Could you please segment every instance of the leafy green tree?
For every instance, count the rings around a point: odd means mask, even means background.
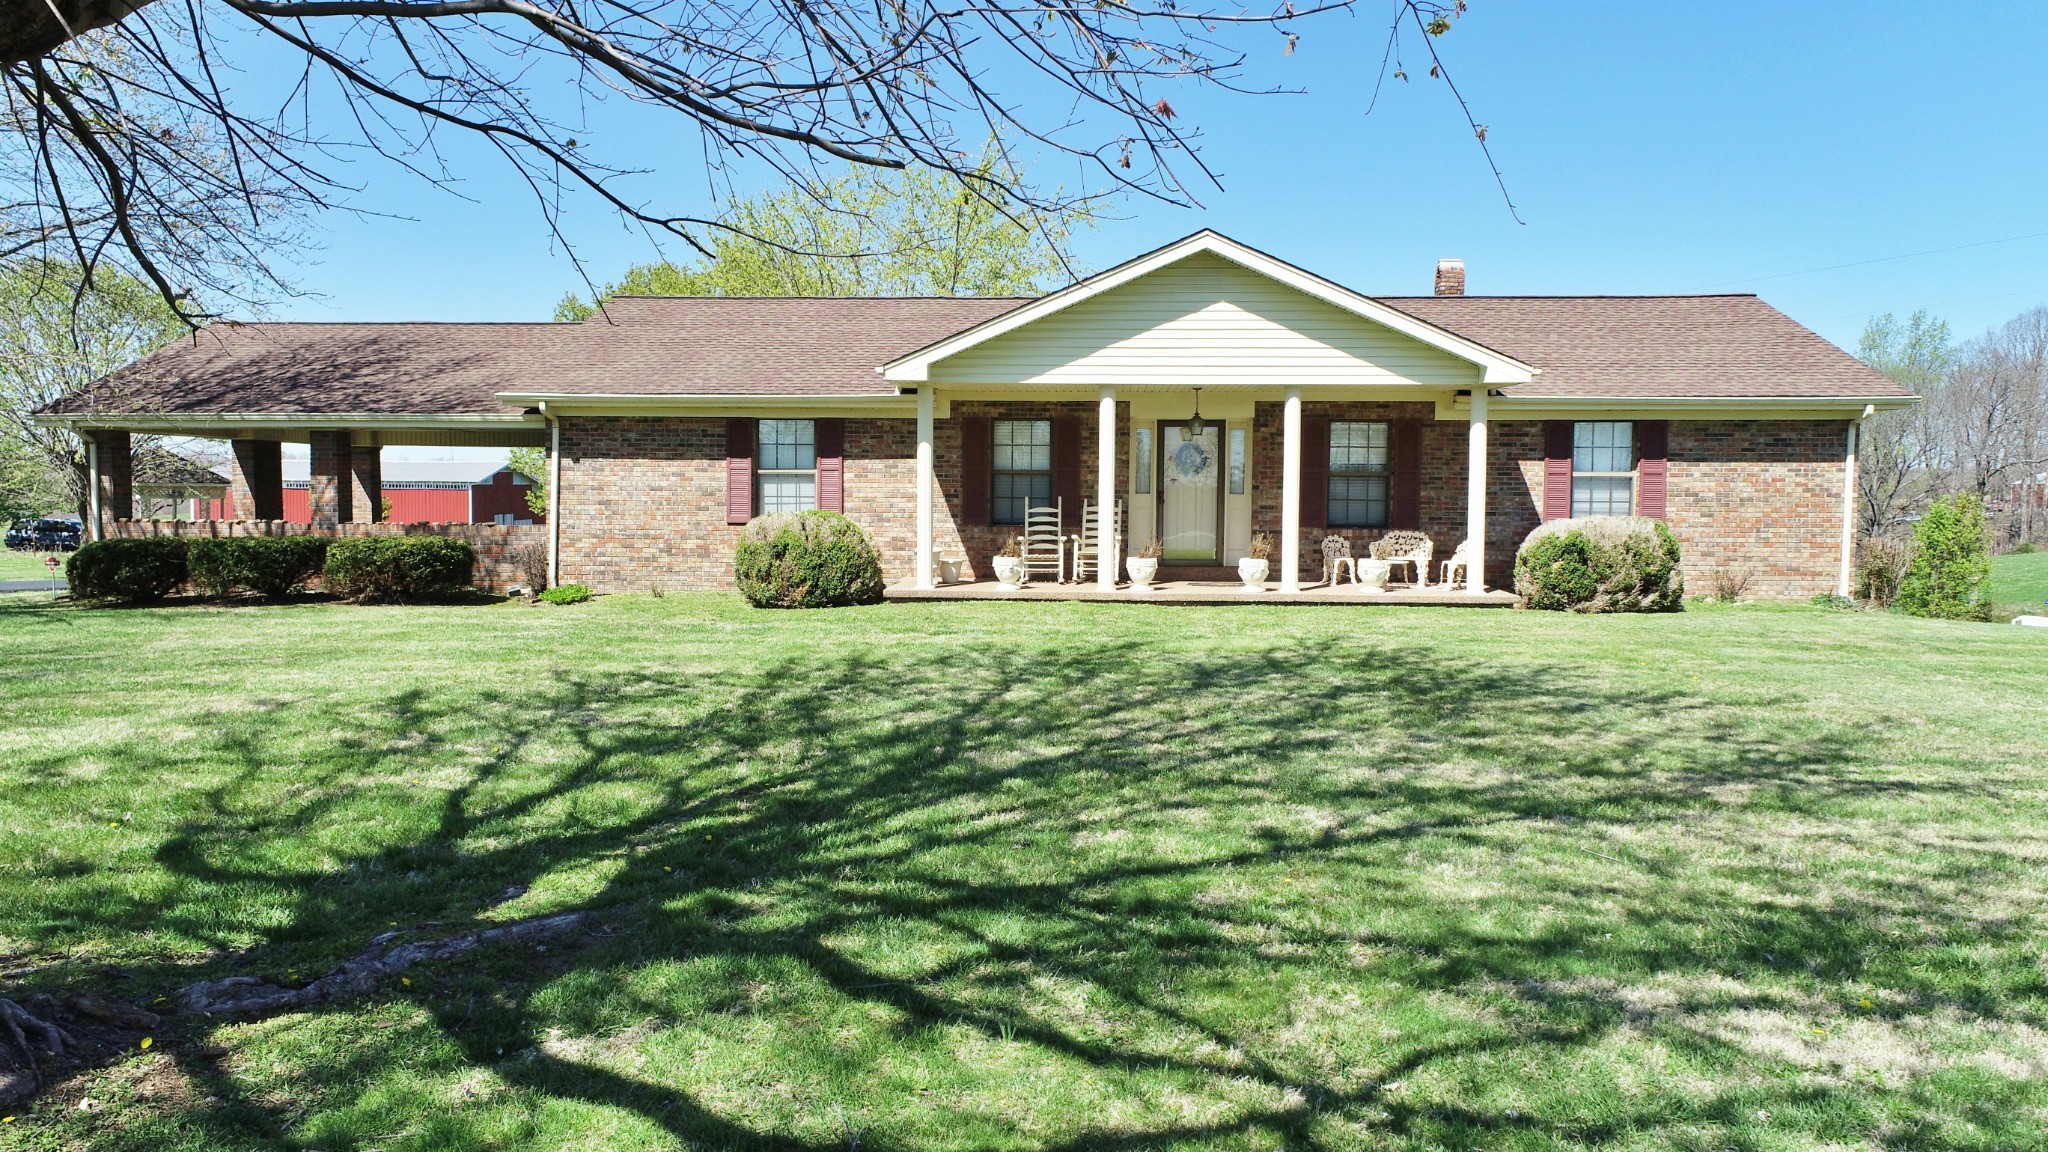
[[[177,314],[151,286],[102,266],[82,290],[83,276],[78,266],[40,259],[0,266],[0,438],[9,442],[8,459],[43,475],[29,485],[40,501],[55,494],[58,507],[67,504],[85,514],[86,484],[83,444],[69,431],[38,427],[31,418],[46,403],[102,382],[112,372],[189,331]],[[118,405],[119,396],[105,384],[93,395],[102,402]]]
[[[537,517],[546,516],[548,508],[546,458],[544,449],[537,447],[514,448],[510,454],[509,467],[517,474],[529,480],[532,484],[525,498],[530,511]]]
[[[597,290],[594,304],[571,292],[557,305],[556,319],[571,322],[588,318],[600,303],[620,295],[721,296],[991,296],[1040,294],[1078,274],[1066,248],[1074,231],[1093,222],[1086,208],[1038,212],[1002,196],[994,182],[969,188],[953,177],[923,169],[900,171],[855,169],[843,175],[774,192],[736,204],[723,220],[732,228],[712,239],[708,263],[634,265],[618,280]],[[983,168],[993,172],[996,161],[985,158]]]
[[[1964,493],[1932,502],[1915,529],[1917,552],[1901,583],[1896,604],[1899,609],[1916,616],[1969,620],[1987,620],[1990,610],[1986,595],[1990,574],[1984,506],[1974,494]]]

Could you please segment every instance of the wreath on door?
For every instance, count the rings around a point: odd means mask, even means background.
[[[1173,452],[1172,459],[1175,467],[1181,476],[1190,478],[1198,476],[1208,469],[1212,460],[1212,455],[1207,448],[1197,441],[1185,441]]]

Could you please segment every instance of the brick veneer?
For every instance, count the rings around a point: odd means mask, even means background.
[[[569,417],[562,419],[562,578],[608,592],[731,587],[731,556],[741,528],[724,524],[724,419],[678,417]],[[1673,422],[1670,446],[1669,521],[1685,548],[1687,577],[1697,586],[1718,566],[1748,569],[1754,595],[1801,598],[1833,587],[1838,553],[1843,425],[1841,421]],[[915,541],[914,420],[852,418],[846,422],[845,510],[874,535],[891,582],[908,578]],[[960,402],[935,427],[935,547],[939,555],[965,557],[978,576],[991,577],[991,558],[1016,527],[964,525],[961,505],[961,418],[1077,418],[1082,426],[1081,492],[1092,499],[1097,452],[1095,404],[1084,402]],[[1467,425],[1436,419],[1428,402],[1307,403],[1304,415],[1330,419],[1421,420],[1423,461],[1420,524],[1444,559],[1463,537]],[[1541,519],[1543,427],[1540,422],[1495,420],[1489,427],[1488,584],[1510,587],[1515,549]],[[1256,529],[1279,534],[1282,404],[1258,403],[1253,426],[1253,522]],[[1303,526],[1303,576],[1320,573],[1321,525]],[[1128,406],[1119,405],[1118,486],[1128,475]],[[1342,532],[1362,544],[1381,533],[1375,529]]]
[[[731,559],[742,528],[724,523],[725,419],[684,417],[564,417],[561,421],[561,578],[608,592],[731,587]],[[845,512],[874,536],[889,581],[908,579],[915,547],[915,421],[906,419],[847,419],[845,440]],[[934,507],[934,545],[938,556],[964,557],[979,576],[992,577],[992,558],[1017,527],[965,525],[961,505],[961,419],[971,416],[1026,419],[1072,417],[1081,421],[1081,491],[1092,501],[1097,457],[1096,405],[1086,402],[1001,403],[953,402],[949,417],[934,423],[934,465],[939,491]],[[1118,438],[1119,484],[1127,469],[1127,435]],[[1128,405],[1119,405],[1119,429],[1128,429]],[[1076,526],[1081,509],[1069,510]]]
[[[108,535],[125,538],[168,536],[186,538],[311,535],[333,538],[344,537],[399,535],[435,535],[468,540],[477,551],[473,578],[476,587],[495,592],[525,581],[525,569],[518,554],[524,547],[546,548],[545,526],[450,523],[345,522],[328,526],[281,520],[209,520],[187,521],[126,519],[111,523]]]

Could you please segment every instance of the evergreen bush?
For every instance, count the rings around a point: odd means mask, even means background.
[[[466,541],[440,536],[367,536],[331,540],[326,552],[324,573],[330,589],[352,598],[374,601],[405,601],[447,598],[469,587],[475,560],[474,548]]]
[[[89,542],[71,555],[65,569],[72,594],[78,598],[112,600],[132,603],[158,601],[185,581],[188,573],[187,541],[174,537],[150,537],[130,539],[108,539]]]
[[[1916,553],[1899,584],[1896,606],[1908,614],[1925,617],[1966,620],[1989,620],[1990,606],[1987,596],[1990,568],[1983,503],[1973,494],[1960,494],[1933,502],[1915,528]]]
[[[218,595],[225,595],[237,587],[253,591],[277,600],[322,572],[329,540],[309,535],[286,536],[206,538],[190,540],[189,555],[190,579]]]
[[[741,593],[756,607],[809,608],[874,603],[882,598],[884,587],[880,558],[866,531],[840,513],[810,511],[797,514],[778,514],[757,518],[744,529],[735,554],[735,579]]]
[[[1683,608],[1683,579],[1679,570],[1680,546],[1664,522],[1646,517],[1599,516],[1558,520],[1541,525],[1527,537],[1516,554],[1515,587],[1525,608],[1591,613],[1673,611]]]
[[[590,600],[593,594],[589,587],[578,584],[566,584],[546,589],[536,595],[538,600],[553,605],[568,605],[580,603]]]

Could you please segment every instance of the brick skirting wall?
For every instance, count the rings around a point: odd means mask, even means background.
[[[470,541],[477,554],[473,577],[475,587],[497,593],[512,585],[525,583],[524,569],[516,553],[524,546],[547,548],[546,526],[529,524],[409,523],[374,523],[348,522],[327,526],[279,520],[211,520],[189,521],[124,519],[111,522],[109,536],[128,538],[168,536],[186,538],[307,535],[330,537],[417,535],[443,536]]]
[[[561,427],[561,579],[610,592],[732,587],[731,561],[741,527],[725,524],[725,419],[691,417],[563,417]],[[1670,424],[1668,521],[1682,542],[1688,586],[1703,592],[1708,574],[1724,566],[1749,572],[1753,596],[1800,599],[1834,587],[1838,560],[1844,421],[1686,421]],[[848,419],[845,423],[845,511],[874,535],[890,582],[908,579],[915,542],[913,419]],[[961,417],[1076,418],[1081,426],[1081,492],[1092,500],[1097,453],[1096,408],[1092,402],[958,402],[935,426],[935,549],[940,556],[965,557],[978,577],[992,577],[991,558],[1016,527],[965,526],[961,500]],[[1463,539],[1467,424],[1435,420],[1433,404],[1403,402],[1311,403],[1305,414],[1328,419],[1422,420],[1421,527],[1431,535],[1440,561]],[[1495,420],[1489,425],[1488,584],[1511,588],[1514,551],[1541,520],[1544,428],[1540,422]],[[1259,403],[1253,423],[1253,528],[1279,534],[1282,404]],[[1303,525],[1302,573],[1311,580],[1320,573],[1322,526]],[[1118,488],[1128,477],[1129,407],[1119,405]],[[1380,530],[1346,530],[1361,546]],[[544,527],[514,526],[544,540]]]

